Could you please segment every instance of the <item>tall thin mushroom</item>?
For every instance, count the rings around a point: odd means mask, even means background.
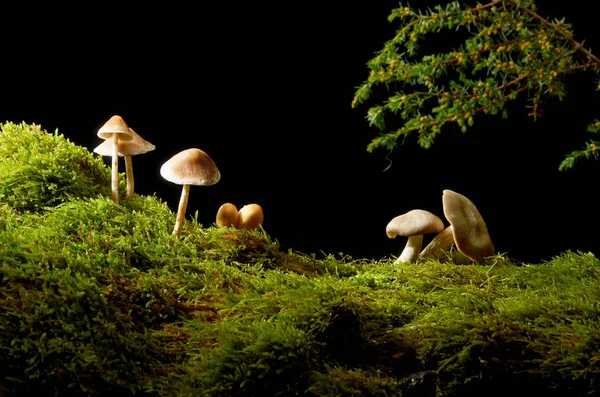
[[[133,139],[132,135],[128,126],[121,116],[117,115],[113,115],[98,131],[97,136],[103,139],[112,141],[112,149],[111,154],[112,158],[111,173],[111,188],[113,201],[117,204],[119,203],[118,190],[118,147],[119,141],[128,141]]]
[[[127,141],[121,140],[118,141],[118,155],[124,157],[125,161],[126,171],[127,188],[126,199],[131,200],[134,194],[134,179],[132,161],[131,157],[135,155],[146,153],[155,149],[155,145],[152,144],[144,139],[131,128],[128,128],[132,136],[132,139]],[[103,156],[108,156],[112,154],[113,145],[111,141],[106,140],[98,146],[93,151]]]
[[[220,179],[220,172],[213,161],[208,154],[201,150],[196,148],[190,148],[182,151],[176,154],[164,163],[160,169],[160,173],[163,178],[169,181],[183,186],[177,212],[175,225],[172,233],[176,235],[180,234],[185,217],[189,193],[190,185],[207,186],[216,184]]]

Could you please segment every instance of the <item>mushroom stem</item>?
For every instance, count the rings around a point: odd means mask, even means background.
[[[439,259],[443,257],[450,249],[454,243],[454,238],[453,234],[452,225],[450,225],[443,230],[434,237],[427,246],[423,249],[419,255],[419,258],[426,259]]]
[[[134,179],[132,167],[132,159],[130,155],[126,155],[125,157],[124,155],[125,160],[126,170],[126,174],[127,188],[126,199],[129,200],[133,199],[134,191]]]
[[[111,184],[112,194],[112,198],[114,202],[118,205],[119,204],[118,189],[118,134],[113,134],[112,163]]]
[[[423,235],[417,235],[409,236],[405,247],[400,255],[395,262],[395,264],[402,263],[411,263],[415,262],[418,257],[420,251],[422,247]]]
[[[190,184],[184,184],[182,190],[177,212],[176,221],[172,234],[178,235],[180,234],[185,217],[186,210],[189,194]]]

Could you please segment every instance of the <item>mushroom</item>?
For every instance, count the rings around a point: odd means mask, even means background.
[[[144,139],[131,128],[128,129],[132,136],[132,139],[127,141],[121,140],[118,141],[118,155],[125,158],[127,189],[126,199],[129,200],[133,198],[134,190],[134,181],[131,157],[135,155],[142,154],[154,150],[155,146]],[[112,151],[113,145],[111,141],[106,140],[94,149],[94,152],[104,156],[112,155]]]
[[[232,226],[237,227],[238,217],[238,212],[237,208],[234,204],[230,203],[225,203],[220,206],[217,212],[216,219],[216,225],[220,227],[228,227]]]
[[[261,206],[253,203],[254,204],[248,204],[243,206],[239,211],[237,223],[237,228],[247,230],[256,229],[263,223],[264,219],[264,214]]]
[[[436,235],[430,242],[421,252],[419,255],[419,258],[424,259],[439,259],[443,257],[451,248],[454,244],[454,238],[452,229],[452,225],[450,225]]]
[[[161,166],[160,173],[163,178],[169,181],[183,186],[176,217],[176,222],[172,233],[178,235],[180,234],[184,219],[189,195],[190,185],[207,186],[216,184],[220,179],[220,172],[211,158],[208,154],[201,150],[196,148],[190,148],[182,151],[174,155]]]
[[[477,261],[483,257],[494,255],[495,249],[485,223],[481,215],[475,205],[465,196],[450,190],[445,189],[442,198],[444,215],[450,223],[452,227],[453,238],[458,251],[473,261]]]
[[[398,236],[405,236],[409,238],[401,254],[395,262],[395,264],[403,262],[410,263],[415,262],[422,248],[423,235],[427,233],[434,233],[442,231],[444,227],[443,221],[431,212],[419,209],[415,209],[394,218],[389,222],[386,228],[386,233],[389,239]]]
[[[128,126],[121,116],[117,115],[113,115],[98,131],[97,136],[105,140],[112,140],[112,150],[111,154],[112,158],[111,188],[112,192],[112,199],[117,205],[119,201],[118,196],[118,147],[119,141],[127,141],[133,139],[132,135]]]

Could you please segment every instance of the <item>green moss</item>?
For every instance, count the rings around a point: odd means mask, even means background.
[[[59,133],[49,134],[38,125],[17,124],[8,122],[0,125],[0,202],[8,203],[13,208],[19,210],[40,210],[45,207],[56,205],[74,198],[95,197],[101,194],[105,195],[110,188],[110,171],[103,163],[100,157],[94,155],[84,148],[76,146]]]
[[[0,395],[50,395],[247,396],[361,396],[570,395],[599,395],[600,353],[600,261],[591,254],[567,252],[541,264],[516,263],[504,255],[465,265],[433,261],[395,265],[391,259],[376,261],[280,250],[279,244],[263,230],[248,231],[199,224],[196,216],[188,217],[181,236],[171,234],[175,215],[159,197],[138,195],[116,206],[110,197],[108,169],[86,149],[70,144],[62,135],[42,133],[38,126],[3,124],[0,145],[2,195],[0,201],[0,347]],[[43,162],[46,173],[64,175],[48,195],[45,180],[30,169]],[[13,186],[29,186],[34,193],[3,188],[6,180]],[[57,151],[55,161],[47,154],[49,141]],[[24,148],[17,148],[17,135],[26,136]]]

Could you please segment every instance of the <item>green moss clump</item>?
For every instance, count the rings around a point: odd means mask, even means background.
[[[57,131],[53,134],[49,134],[39,126],[24,123],[17,124],[8,122],[0,125],[0,201],[9,204],[13,209],[22,210],[38,211],[45,207],[56,205],[74,198],[91,197],[106,195],[110,188],[110,172],[99,156],[95,156],[86,149],[73,144]]]
[[[392,258],[375,261],[337,255],[284,252],[265,230],[242,230],[198,224],[197,215],[187,218],[181,236],[171,234],[176,215],[157,196],[137,196],[116,206],[110,197],[107,169],[86,150],[68,143],[64,137],[42,133],[40,129],[23,124],[3,126],[0,165],[13,185],[32,186],[33,196],[4,189],[0,207],[0,395],[121,396],[432,396],[507,395],[584,396],[600,394],[600,261],[589,253],[566,252],[549,261],[535,264],[515,263],[503,254],[469,265],[432,261],[394,265]],[[48,180],[31,171],[32,162],[47,161],[45,168],[65,177],[55,179],[56,201],[45,191]],[[8,149],[17,130],[28,136],[25,154]],[[56,164],[44,155],[48,142],[61,149]],[[83,158],[94,166],[80,167],[77,159]]]

